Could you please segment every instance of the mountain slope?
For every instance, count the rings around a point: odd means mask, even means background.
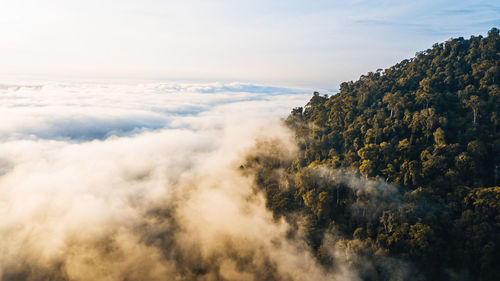
[[[394,275],[388,273],[387,260],[380,259],[380,253],[408,264],[421,274],[415,276],[429,280],[499,280],[500,272],[496,264],[500,256],[500,186],[500,160],[500,38],[498,29],[493,28],[486,37],[457,38],[438,44],[408,60],[403,61],[390,68],[362,75],[358,81],[342,83],[339,93],[329,97],[315,93],[306,106],[294,109],[285,122],[294,129],[300,152],[293,160],[283,160],[279,153],[257,154],[249,158],[243,167],[255,174],[257,184],[266,194],[268,206],[277,218],[284,217],[293,223],[298,213],[304,219],[297,224],[297,229],[305,233],[309,244],[326,268],[332,268],[336,260],[331,250],[340,247],[355,254],[357,260],[349,260],[351,266],[361,268],[368,259],[372,269],[359,271],[363,280],[394,280]],[[371,185],[370,190],[360,183],[361,179],[370,179],[363,185]]]

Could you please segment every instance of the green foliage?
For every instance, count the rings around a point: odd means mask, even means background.
[[[295,132],[300,152],[294,160],[281,161],[278,156],[258,157],[258,169],[252,158],[244,165],[256,175],[258,186],[266,193],[268,206],[277,218],[284,217],[292,223],[298,213],[304,218],[300,224],[320,262],[328,267],[334,259],[327,253],[340,245],[349,253],[360,252],[351,262],[360,263],[359,257],[370,258],[375,264],[370,274],[361,276],[367,280],[390,280],[378,262],[382,253],[413,264],[429,280],[449,280],[458,275],[469,280],[500,280],[500,270],[496,264],[500,257],[500,187],[492,187],[500,184],[500,38],[498,29],[494,28],[484,37],[458,38],[439,44],[387,69],[362,75],[359,80],[342,83],[338,94],[327,97],[315,92],[307,105],[293,110],[286,122]],[[367,182],[352,183],[345,179],[332,179],[333,175],[324,173],[325,169],[347,171],[371,179],[375,186],[367,188]],[[335,235],[344,237],[341,244],[326,241],[325,234],[335,224]],[[397,187],[396,192],[391,191],[382,179]],[[274,176],[279,168],[281,176]]]

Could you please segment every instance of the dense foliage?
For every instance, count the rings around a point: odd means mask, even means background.
[[[339,93],[329,97],[315,93],[307,105],[293,110],[286,122],[295,132],[300,152],[294,159],[287,159],[278,144],[269,141],[266,145],[273,147],[270,153],[253,154],[242,167],[256,175],[257,184],[265,193],[268,205],[277,219],[282,217],[295,224],[306,233],[307,240],[319,260],[328,268],[336,263],[332,249],[345,251],[350,264],[359,268],[361,277],[366,280],[422,278],[429,280],[500,280],[500,186],[500,159],[500,38],[498,29],[494,28],[484,37],[458,38],[439,44],[389,68],[364,75],[357,81],[342,83]],[[396,262],[408,264],[414,272],[404,277],[395,277],[387,263],[397,267]]]

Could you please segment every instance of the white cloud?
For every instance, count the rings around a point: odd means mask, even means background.
[[[64,278],[71,280],[213,280],[219,275],[232,280],[258,280],[266,270],[284,278],[295,280],[321,280],[332,277],[318,266],[301,240],[286,239],[288,227],[285,222],[274,222],[261,197],[252,191],[252,179],[238,173],[240,158],[245,149],[253,145],[256,136],[279,137],[293,150],[290,133],[279,124],[279,117],[284,117],[291,107],[305,103],[308,95],[289,92],[266,95],[230,89],[250,88],[257,92],[259,87],[250,85],[183,85],[151,84],[145,85],[49,84],[37,89],[26,87],[3,89],[0,95],[0,114],[8,117],[9,126],[2,124],[0,144],[0,233],[0,276],[5,280],[29,278]],[[166,125],[160,128],[148,127],[146,131],[125,132],[123,136],[91,139],[97,128],[106,136],[124,124],[143,126],[150,120],[159,120]],[[242,268],[240,258],[249,260]]]
[[[9,83],[0,87],[0,114],[5,117],[0,125],[0,139],[35,139],[39,138],[78,141],[86,141],[94,139],[104,139],[112,135],[122,136],[135,134],[146,131],[164,128],[185,127],[191,128],[200,123],[207,123],[215,128],[213,117],[222,118],[230,113],[233,120],[251,114],[258,117],[259,113],[270,114],[275,117],[285,116],[291,107],[304,102],[308,94],[303,90],[235,83],[191,84],[159,83],[124,85],[68,83],[36,83],[25,86],[21,84]]]

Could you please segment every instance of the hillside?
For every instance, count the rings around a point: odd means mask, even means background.
[[[402,279],[449,280],[499,280],[500,226],[500,81],[500,38],[498,29],[492,28],[487,37],[475,36],[448,40],[384,70],[378,70],[361,76],[359,80],[342,83],[339,93],[328,97],[316,92],[305,107],[294,108],[285,123],[294,130],[299,152],[295,158],[288,160],[278,144],[271,140],[258,145],[272,147],[271,152],[253,154],[241,168],[256,176],[256,183],[266,196],[267,204],[277,219],[282,217],[295,224],[297,233],[304,233],[318,260],[328,269],[336,266],[336,258],[333,250],[347,252],[349,266],[359,269],[362,280],[399,280],[392,270],[400,263],[406,266],[409,273]]]

